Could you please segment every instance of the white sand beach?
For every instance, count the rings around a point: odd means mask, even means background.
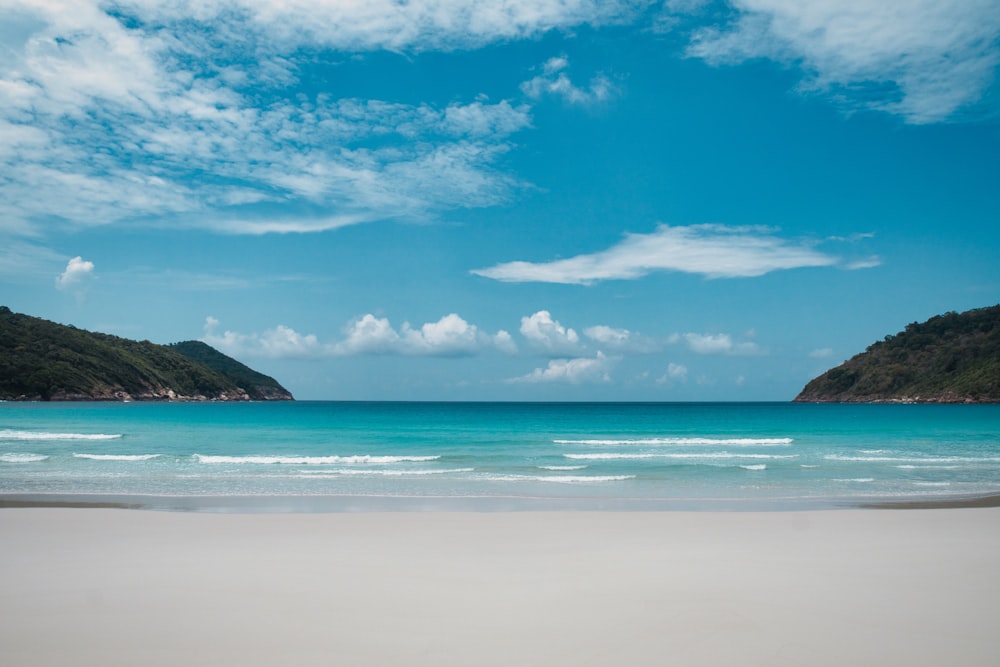
[[[0,662],[6,666],[146,665],[995,665],[1000,651],[1000,573],[1000,508],[897,511],[857,510],[749,513],[680,512],[225,514],[62,508],[0,509]]]

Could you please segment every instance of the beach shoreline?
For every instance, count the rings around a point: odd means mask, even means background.
[[[34,508],[118,509],[221,513],[330,513],[353,512],[530,512],[541,511],[632,512],[720,511],[725,512],[812,511],[853,509],[894,510],[989,508],[1000,507],[1000,494],[951,495],[947,496],[914,496],[902,499],[840,498],[772,498],[768,499],[718,498],[542,497],[492,496],[471,497],[451,496],[256,495],[228,496],[50,493],[0,493],[0,509]]]
[[[1000,610],[1000,579],[995,574],[995,554],[1000,552],[1000,508],[879,512],[867,510],[763,512],[435,512],[285,513],[138,512],[104,508],[8,507],[0,510],[0,527],[8,547],[0,551],[0,639],[6,665],[268,665],[272,664],[441,665],[767,664],[772,665],[992,664],[1000,647],[993,622]]]

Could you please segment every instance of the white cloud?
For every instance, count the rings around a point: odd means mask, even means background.
[[[397,355],[450,357],[475,355],[492,348],[508,354],[516,352],[516,346],[508,332],[501,330],[491,336],[455,314],[449,314],[437,321],[413,327],[407,322],[397,331],[387,318],[381,318],[369,313],[354,320],[344,330],[344,337],[337,342],[323,343],[313,334],[304,335],[283,324],[262,333],[245,334],[227,330],[221,334],[217,333],[220,322],[211,316],[206,319],[203,341],[228,353],[255,356],[290,358],[307,358],[370,355]]]
[[[259,334],[243,334],[228,330],[221,334],[216,331],[221,322],[217,319],[209,315],[206,319],[202,341],[230,355],[239,356],[245,355],[272,358],[311,358],[324,355],[326,351],[314,334],[303,335],[283,324]]]
[[[543,66],[543,73],[521,84],[521,91],[530,98],[538,99],[547,94],[562,98],[566,103],[581,105],[590,105],[606,101],[617,92],[617,88],[605,74],[598,74],[593,77],[586,88],[580,88],[571,81],[565,70],[569,67],[568,59],[564,56],[549,59]]]
[[[415,52],[479,47],[496,41],[532,37],[554,30],[624,21],[633,15],[633,3],[589,0],[513,0],[502,5],[454,0],[342,3],[301,0],[279,3],[239,0],[164,3],[136,0],[109,5],[92,0],[39,3],[13,0],[4,9],[7,29],[0,33],[0,150],[6,157],[0,172],[0,226],[21,235],[45,225],[152,224],[199,226],[232,233],[307,232],[390,218],[420,219],[444,209],[489,206],[506,201],[519,182],[496,169],[497,161],[511,148],[510,137],[532,124],[528,106],[482,99],[438,106],[328,97],[287,99],[287,89],[295,84],[300,58],[325,48],[348,52],[385,49]],[[253,204],[266,204],[269,213],[260,214]]]
[[[437,356],[469,356],[492,347],[508,353],[517,350],[508,332],[502,330],[494,335],[489,335],[452,312],[436,322],[426,323],[416,328],[405,322],[397,334],[387,318],[378,318],[371,314],[364,315],[347,328],[347,338],[333,347],[334,354],[343,355],[370,354],[391,354]]]
[[[565,327],[552,317],[549,311],[542,310],[530,315],[521,318],[520,333],[535,347],[553,354],[563,354],[577,352],[581,349],[579,337],[575,330]]]
[[[831,358],[834,354],[834,350],[831,348],[820,348],[811,351],[808,356],[815,359],[826,359]]]
[[[811,0],[729,0],[741,12],[733,23],[723,28],[704,28],[696,32],[687,53],[713,64],[732,63],[762,57],[801,66],[807,77],[803,88],[830,93],[857,107],[865,107],[901,115],[910,123],[944,122],[980,99],[994,79],[1000,59],[1000,24],[996,0]]]
[[[626,234],[625,239],[607,250],[557,261],[538,263],[514,261],[471,272],[478,275],[506,282],[542,282],[576,284],[588,284],[602,280],[639,278],[655,271],[675,271],[698,274],[711,278],[755,277],[777,270],[836,265],[839,259],[820,252],[805,242],[790,242],[775,236],[770,230],[754,227],[735,227],[705,224],[684,227],[661,225],[651,234]]]
[[[674,381],[683,383],[687,381],[688,370],[685,365],[672,362],[668,363],[667,372],[655,381],[659,384],[669,384]]]
[[[626,329],[615,328],[604,325],[596,325],[588,328],[584,330],[584,334],[595,341],[609,345],[616,346],[621,346],[627,344],[631,336],[631,332]]]
[[[69,260],[64,271],[56,279],[56,285],[57,289],[65,291],[73,291],[78,292],[84,289],[87,283],[92,277],[95,266],[93,262],[83,260],[80,255]]]
[[[629,330],[602,325],[585,328],[584,335],[608,349],[625,352],[648,353],[655,352],[660,346],[653,340]]]
[[[735,342],[730,335],[724,333],[712,334],[687,333],[680,337],[687,345],[689,349],[698,354],[753,355],[764,353],[757,344],[752,342]]]
[[[610,382],[609,372],[618,359],[607,357],[599,351],[594,358],[555,359],[550,360],[546,368],[537,368],[527,375],[508,380],[509,383],[538,383],[561,382],[576,384],[591,382]]]
[[[501,3],[464,0],[416,0],[402,3],[395,0],[367,0],[363,2],[331,2],[327,0],[292,0],[285,2],[266,0],[230,0],[226,2],[206,2],[199,0],[169,3],[147,1],[126,3],[149,18],[174,21],[190,18],[205,23],[239,21],[239,27],[252,33],[264,33],[283,48],[302,43],[348,51],[386,50],[401,51],[449,50],[480,47],[493,42],[535,37],[552,29],[565,29],[584,24],[598,25],[626,21],[643,2],[623,0],[506,0]]]

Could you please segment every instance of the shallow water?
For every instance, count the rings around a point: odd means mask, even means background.
[[[588,403],[403,403],[292,402],[287,403],[129,404],[93,403],[0,403],[0,495],[154,497],[163,507],[196,508],[206,496],[216,508],[341,509],[501,508],[505,509],[833,507],[864,502],[948,498],[1000,493],[1000,405],[818,405],[783,403]]]

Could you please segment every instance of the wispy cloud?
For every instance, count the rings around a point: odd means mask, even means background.
[[[703,28],[695,32],[687,54],[715,64],[737,63],[754,58],[766,58],[801,67],[806,75],[802,89],[832,94],[851,108],[869,108],[900,115],[911,123],[933,123],[955,118],[965,108],[978,102],[993,81],[1000,57],[1000,24],[996,0],[811,0],[729,0],[739,13],[729,26]]]
[[[669,385],[675,382],[684,383],[687,381],[688,369],[685,365],[671,362],[667,366],[667,371],[656,380],[657,384],[665,385]]]
[[[690,350],[698,354],[710,355],[714,354],[733,355],[754,355],[763,354],[763,350],[756,343],[748,341],[734,341],[731,335],[724,333],[713,334],[691,333],[677,334],[670,339],[674,342],[680,341],[685,343]]]
[[[53,224],[76,226],[115,224],[194,225],[232,233],[305,232],[389,218],[422,218],[444,209],[489,206],[505,201],[519,182],[494,168],[499,158],[510,149],[510,136],[530,126],[530,109],[508,101],[466,100],[442,107],[371,100],[291,97],[302,59],[319,47],[354,53],[382,49],[412,52],[474,48],[500,40],[533,37],[551,30],[619,22],[633,15],[633,2],[514,0],[499,10],[493,4],[458,1],[334,3],[306,0],[289,3],[266,3],[250,0],[162,3],[138,1],[109,4],[93,1],[39,3],[14,1],[5,7],[5,29],[0,37],[0,149],[6,159],[0,169],[0,226],[9,233],[23,234]]]
[[[597,352],[596,356],[591,358],[584,357],[550,360],[545,368],[537,368],[528,374],[507,380],[508,383],[551,383],[560,382],[574,384],[597,382],[609,382],[611,378],[609,372],[619,359],[605,356],[602,352]]]
[[[572,82],[566,70],[569,68],[569,60],[564,56],[550,58],[542,67],[542,73],[523,83],[520,88],[524,94],[533,99],[538,99],[546,95],[556,96],[571,104],[586,106],[606,101],[616,94],[617,88],[608,76],[602,73],[595,75],[584,89]]]
[[[478,275],[506,282],[541,282],[575,284],[588,284],[604,280],[636,279],[657,271],[674,271],[697,274],[712,278],[756,277],[777,270],[836,265],[840,260],[836,257],[818,251],[813,244],[803,241],[788,241],[777,236],[771,230],[754,227],[733,227],[721,225],[670,226],[661,224],[654,232],[647,234],[627,234],[624,240],[607,250],[556,261],[538,263],[514,261],[471,272]]]
[[[650,353],[658,351],[661,346],[656,340],[626,329],[612,327],[605,325],[596,325],[584,329],[585,336],[607,349],[621,352],[644,353]]]

